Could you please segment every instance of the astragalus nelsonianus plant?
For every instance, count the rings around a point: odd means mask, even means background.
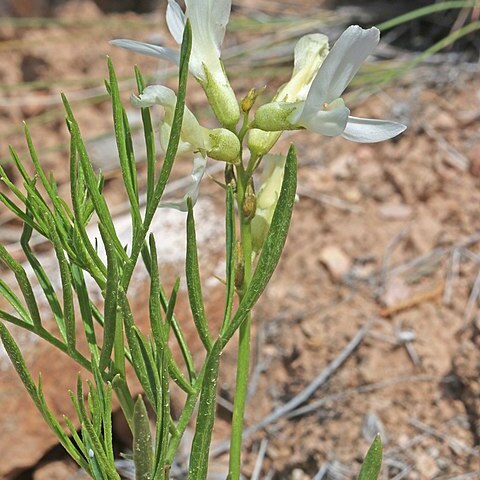
[[[233,91],[227,78],[223,64],[220,57],[226,26],[229,20],[231,8],[231,0],[187,0],[185,15],[175,0],[168,0],[166,19],[171,34],[177,43],[181,43],[187,17],[190,21],[193,39],[189,70],[205,90],[212,109],[222,125],[234,129],[240,117],[240,111]],[[110,43],[140,53],[158,57],[175,63],[179,63],[179,54],[173,50],[132,40],[118,39]]]
[[[251,313],[280,260],[296,199],[297,164],[293,145],[285,156],[269,154],[283,130],[306,129],[328,136],[341,136],[357,142],[378,142],[400,134],[406,126],[395,122],[352,117],[341,96],[380,38],[377,28],[348,27],[330,51],[326,35],[315,33],[300,38],[294,51],[294,67],[290,80],[278,90],[270,102],[254,111],[259,92],[252,88],[239,104],[219,57],[232,2],[223,0],[186,0],[185,14],[174,0],[168,0],[167,24],[181,52],[130,40],[113,40],[114,45],[175,62],[179,68],[178,91],[159,85],[145,86],[141,73],[135,69],[138,90],[130,99],[141,111],[146,148],[146,196],[141,195],[130,127],[111,60],[107,90],[111,98],[118,156],[131,216],[131,243],[121,240],[103,191],[104,179],[93,167],[69,102],[64,98],[67,126],[71,137],[70,150],[71,200],[61,198],[55,181],[44,173],[27,129],[26,136],[35,171],[31,176],[12,148],[11,154],[26,191],[16,186],[0,165],[0,175],[14,200],[1,193],[0,200],[25,224],[20,244],[50,308],[57,329],[47,330],[26,268],[1,245],[0,259],[15,274],[23,300],[1,279],[0,293],[12,309],[0,312],[0,335],[6,350],[37,407],[72,458],[95,480],[118,479],[112,443],[111,426],[112,393],[116,395],[133,435],[132,454],[137,480],[168,480],[183,437],[196,412],[195,432],[188,462],[175,478],[206,480],[216,408],[217,384],[222,351],[238,331],[239,343],[228,474],[228,480],[240,480],[242,437],[249,376]],[[194,210],[208,158],[225,163],[225,182],[216,181],[225,193],[225,305],[221,327],[216,330],[207,317],[202,293]],[[40,336],[72,358],[93,376],[86,405],[81,380],[77,381],[77,394],[71,396],[79,422],[67,420],[68,435],[47,407],[41,386],[32,379],[19,348],[6,326],[9,322]],[[205,351],[203,360],[192,355],[176,305],[180,281],[167,294],[159,274],[157,241],[150,231],[160,206],[187,212],[185,273],[189,304],[196,331]],[[149,335],[139,330],[136,315],[131,306],[131,280],[141,260],[149,280],[148,295]],[[189,71],[201,85],[220,125],[206,129],[185,104]],[[52,243],[58,262],[62,289],[55,289],[29,244],[33,230]],[[168,202],[162,199],[175,161],[179,154],[192,160],[192,171],[182,198]],[[362,479],[375,480],[380,468],[381,447],[377,438],[368,456]],[[170,383],[184,392],[186,400],[182,411],[174,417],[170,408]],[[150,109],[161,108],[163,116],[159,126],[153,124]],[[151,431],[145,401],[149,404],[155,424],[155,435]],[[98,224],[99,238],[90,239],[90,224]],[[140,385],[143,394],[133,399],[130,385]],[[79,347],[77,332],[84,333],[88,348]],[[181,361],[171,352],[174,341],[182,355]],[[96,303],[92,285],[103,301]]]

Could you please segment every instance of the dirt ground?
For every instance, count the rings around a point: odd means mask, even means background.
[[[377,145],[360,145],[303,132],[286,135],[275,149],[284,153],[293,140],[299,156],[299,196],[284,257],[254,315],[255,338],[243,474],[246,478],[308,480],[356,478],[361,459],[374,435],[380,431],[385,449],[382,479],[480,479],[480,323],[478,315],[480,267],[480,80],[478,63],[457,63],[448,56],[416,68],[382,90],[355,103],[355,116],[395,119],[409,124],[407,132],[398,139]],[[66,132],[57,96],[63,90],[71,99],[96,165],[107,172],[107,196],[122,221],[120,181],[108,129],[111,119],[101,80],[105,73],[105,52],[113,57],[126,99],[134,89],[131,72],[134,61],[155,79],[161,74],[154,61],[107,46],[109,39],[122,36],[170,42],[160,13],[145,18],[132,14],[104,16],[93,2],[69,2],[57,9],[56,16],[66,24],[40,27],[0,25],[0,159],[7,157],[9,143],[25,153],[20,121],[28,121],[46,170],[52,170],[67,194]],[[35,415],[35,411],[7,362],[0,356],[0,479],[70,479],[82,478]],[[212,182],[205,182],[197,211],[202,255],[201,260],[211,320],[217,322],[223,306],[222,287],[214,278],[222,272],[222,191]],[[43,371],[50,399],[59,415],[70,409],[63,387],[74,388],[76,367],[29,337],[25,342],[33,350],[27,357],[36,373]],[[225,478],[226,461],[222,441],[228,436],[234,387],[235,347],[230,346],[223,357],[211,478]],[[173,215],[164,219],[168,234],[164,255],[167,284],[182,265],[182,238],[174,235],[183,225],[184,217]],[[254,12],[289,15],[297,13],[290,2],[248,2],[235,9],[239,18]],[[267,96],[287,78],[266,71],[234,81],[238,92],[267,83]],[[0,208],[0,239],[14,252],[20,229],[5,208]],[[191,81],[190,106],[209,122],[202,94]],[[226,41],[232,48],[250,40],[251,33],[236,29]],[[120,419],[116,419],[115,438],[120,450],[129,442]],[[142,314],[144,279],[137,278],[137,316]],[[305,15],[318,11],[319,3],[304,2]],[[188,308],[184,291],[177,310],[179,315]],[[48,259],[49,252],[39,239],[37,248]],[[180,178],[189,168],[180,165],[176,174]]]

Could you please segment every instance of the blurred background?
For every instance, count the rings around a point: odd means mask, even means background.
[[[392,119],[408,124],[408,131],[398,139],[378,145],[357,145],[304,132],[287,133],[275,148],[283,154],[293,140],[299,152],[299,199],[284,259],[257,311],[255,349],[247,426],[252,428],[245,445],[245,479],[354,479],[362,456],[377,430],[385,441],[384,479],[476,479],[480,470],[480,325],[477,312],[480,287],[480,128],[480,3],[476,1],[413,1],[235,0],[221,56],[239,99],[251,88],[267,86],[259,102],[268,101],[291,74],[294,44],[304,33],[324,32],[334,41],[349,24],[376,25],[382,30],[382,42],[353,82],[346,99],[355,116]],[[28,123],[43,166],[57,178],[60,192],[68,198],[68,139],[60,93],[65,93],[73,105],[94,165],[106,174],[106,194],[119,228],[128,232],[128,211],[117,161],[109,100],[105,90],[106,54],[113,59],[126,105],[135,88],[133,65],[138,64],[149,82],[176,86],[176,69],[169,64],[109,46],[109,40],[126,37],[175,48],[164,21],[166,0],[0,0],[0,162],[15,183],[22,184],[11,165],[8,146],[13,145],[30,170],[22,122]],[[54,442],[0,348],[0,477],[9,480],[81,479],[81,473]],[[208,308],[212,323],[220,321],[224,287],[216,280],[223,270],[223,194],[214,182],[206,181],[196,211]],[[48,400],[59,416],[73,413],[66,389],[74,387],[77,367],[27,333],[12,328],[35,375],[42,371]],[[163,212],[157,226],[163,242],[163,279],[168,284],[183,267],[183,215]],[[371,331],[361,344],[301,406],[264,426],[259,423],[274,409],[301,394],[368,322]],[[225,353],[218,409],[217,446],[229,435],[235,352],[234,345]],[[0,239],[19,259],[21,227],[6,208],[0,205]],[[216,125],[201,89],[191,79],[186,102],[205,126]],[[140,179],[145,171],[140,112],[127,107],[134,132]],[[126,452],[130,439],[120,415],[116,413],[114,434],[118,452]],[[46,268],[56,275],[49,244],[39,237],[32,240]],[[211,478],[225,479],[226,459],[219,446],[213,455]],[[135,311],[140,324],[145,317],[144,277],[138,276]],[[187,160],[177,162],[171,194],[180,188],[192,165]],[[189,329],[188,302],[180,299],[177,314]],[[221,179],[222,165],[211,161],[209,175]],[[133,478],[130,465],[118,458],[124,478]],[[172,478],[183,478],[181,457]],[[8,272],[1,267],[0,274],[8,283]]]

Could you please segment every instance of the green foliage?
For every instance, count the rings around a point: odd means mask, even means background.
[[[366,455],[359,474],[358,480],[376,480],[379,476],[381,468],[382,462],[382,452],[383,450],[380,435],[376,435]]]

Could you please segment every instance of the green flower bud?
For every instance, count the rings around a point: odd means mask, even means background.
[[[261,106],[256,112],[252,127],[269,132],[273,132],[280,131],[298,129],[299,127],[293,124],[289,118],[299,107],[301,107],[303,102],[296,103],[280,102],[272,102]]]
[[[281,136],[281,132],[266,132],[266,131],[254,128],[249,131],[247,142],[248,147],[252,154],[257,157],[261,157],[267,154],[275,144]]]
[[[211,158],[229,163],[238,164],[240,161],[240,151],[241,149],[238,137],[232,132],[223,128],[218,128],[207,131],[209,132],[209,148],[207,154]]]
[[[206,76],[206,81],[200,81],[207,96],[208,100],[215,115],[221,124],[226,128],[233,130],[236,126],[240,118],[240,109],[237,100],[223,69],[223,65],[220,61],[222,74],[214,76],[204,64],[204,69]]]

